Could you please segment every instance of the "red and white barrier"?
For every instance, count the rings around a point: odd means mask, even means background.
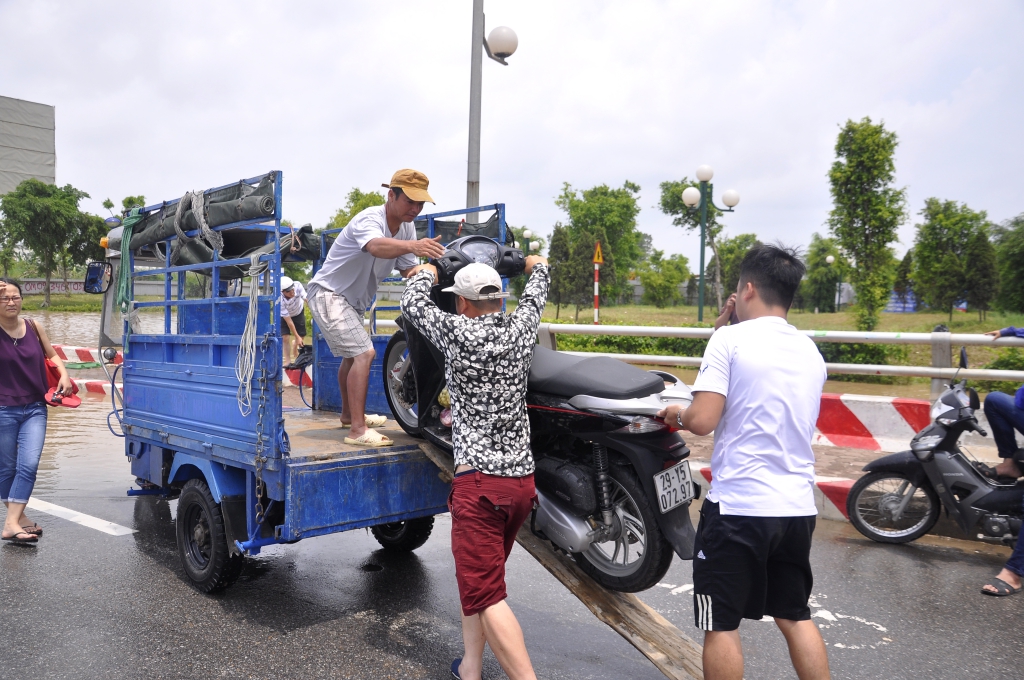
[[[854,480],[841,478],[816,476],[815,481],[815,501],[819,518],[840,521],[849,521],[846,509],[846,501]],[[691,461],[691,469],[700,473],[710,486],[712,477],[710,466],[702,462]],[[706,497],[706,489],[702,495]]]
[[[72,382],[77,386],[80,392],[84,392],[96,394],[111,394],[111,384],[109,380],[101,379],[96,379],[84,380],[72,378]],[[119,390],[123,389],[122,384],[116,384]]]
[[[301,383],[303,387],[312,387],[313,383],[313,378],[312,365],[306,367],[304,371],[297,369],[284,369],[282,377],[282,382],[284,386],[297,386]]]
[[[57,354],[62,360],[76,362],[87,362],[106,363],[102,357],[98,349],[57,344],[52,345]],[[118,364],[123,363],[123,354],[119,351],[116,355],[113,363]]]

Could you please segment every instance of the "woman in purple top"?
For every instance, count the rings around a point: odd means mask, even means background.
[[[0,497],[8,509],[0,539],[19,544],[35,543],[43,530],[25,517],[24,510],[32,492],[45,436],[47,416],[45,398],[48,387],[45,363],[47,355],[58,366],[61,376],[58,389],[70,395],[72,384],[65,367],[40,325],[21,319],[22,298],[20,284],[10,279],[0,278],[0,365],[3,369],[0,373]]]

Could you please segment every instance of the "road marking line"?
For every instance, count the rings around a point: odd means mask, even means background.
[[[132,529],[88,515],[32,497],[27,504],[29,508],[68,520],[86,527],[97,530],[110,535],[117,536],[128,535],[137,531]]]

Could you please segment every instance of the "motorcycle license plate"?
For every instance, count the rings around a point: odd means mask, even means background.
[[[694,493],[689,461],[682,461],[674,466],[654,475],[655,488],[658,495],[658,507],[663,514],[693,499]]]

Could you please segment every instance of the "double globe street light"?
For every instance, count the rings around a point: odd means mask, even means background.
[[[484,38],[485,22],[483,8],[483,0],[474,0],[473,5],[471,65],[471,77],[467,197],[466,208],[473,208],[479,205],[481,103],[482,77],[482,57],[485,49],[488,57],[503,65],[508,65],[505,59],[513,54],[518,46],[518,39],[516,34],[510,27],[500,26],[492,30],[488,38]]]
[[[727,208],[720,208],[713,203],[713,184],[710,183],[714,173],[711,167],[707,165],[701,165],[696,172],[696,176],[699,181],[699,188],[691,186],[682,191],[682,200],[690,211],[699,210],[700,230],[700,264],[698,298],[698,322],[702,322],[705,292],[705,249],[708,205],[722,212],[733,212],[733,208],[739,203],[740,197],[737,191],[731,189],[724,192],[721,199]]]

